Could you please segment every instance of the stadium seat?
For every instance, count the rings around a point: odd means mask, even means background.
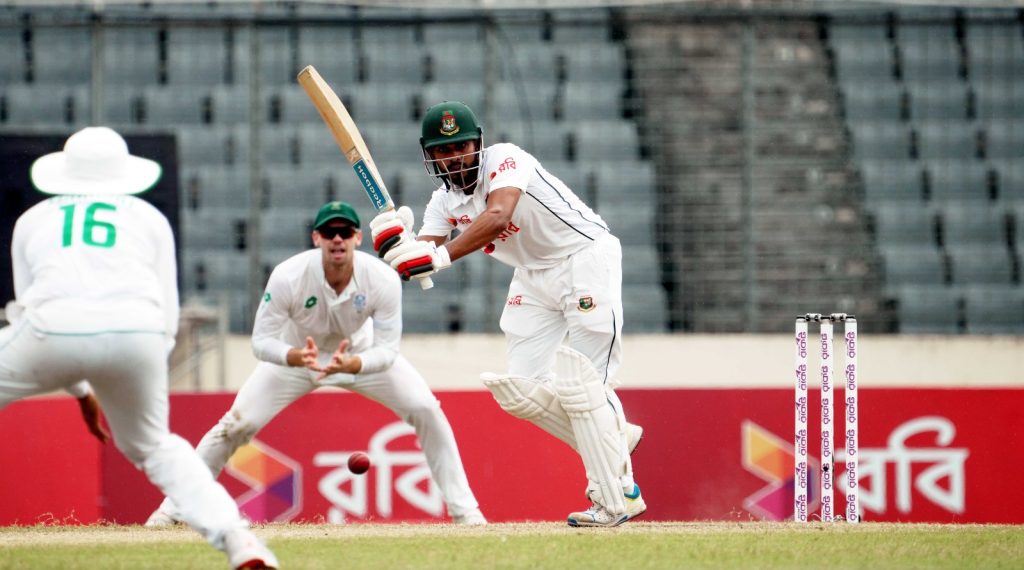
[[[194,189],[196,193],[195,199],[200,209],[215,208],[234,209],[244,215],[250,203],[251,190],[249,179],[249,168],[245,166],[204,166],[184,168],[181,173],[182,188],[187,192],[192,191],[191,184],[195,184]]]
[[[558,78],[557,56],[553,47],[549,44],[541,42],[535,43],[520,43],[509,46],[509,50],[503,50],[499,55],[502,73],[501,77],[506,81],[517,82],[526,82],[555,83]]]
[[[320,74],[336,89],[356,83],[359,79],[359,59],[354,38],[354,26],[317,25],[315,26],[304,26],[299,29],[298,48],[300,65],[314,65]]]
[[[960,295],[956,289],[940,285],[898,287],[896,291],[898,328],[900,333],[923,334],[954,334],[960,332]]]
[[[596,199],[594,203],[599,205],[610,204],[622,205],[635,204],[653,204],[657,197],[657,193],[654,162],[646,161],[625,161],[614,164],[598,164],[595,168]]]
[[[622,249],[623,277],[624,288],[628,288],[633,285],[657,285],[661,283],[661,276],[659,256],[654,245],[623,245]]]
[[[1010,159],[992,161],[993,170],[996,172],[998,180],[999,198],[1011,204],[1024,205],[1024,163],[1018,159],[1016,160]],[[1018,227],[1024,228],[1024,218],[1018,222]],[[1024,235],[1023,231],[1018,234]]]
[[[486,123],[486,116],[484,112],[484,87],[482,81],[469,81],[471,82],[447,83],[449,84],[433,82],[427,84],[421,89],[422,95],[423,110],[442,101],[460,101],[471,107],[482,123],[486,133],[493,127]],[[508,90],[514,89],[512,86],[508,86]]]
[[[413,94],[408,90],[392,84],[383,84],[365,83],[352,86],[349,90],[351,97],[350,112],[357,123],[372,122],[378,123],[391,122],[408,122],[416,119]],[[307,106],[312,107],[307,100]]]
[[[270,248],[291,249],[296,252],[311,247],[311,238],[312,224],[315,211],[307,208],[296,208],[279,208],[264,210],[261,214],[259,227],[261,248]]]
[[[383,44],[365,43],[369,40],[364,39],[363,50],[360,55],[366,63],[366,81],[378,83],[391,84],[400,89],[407,89],[413,85],[420,85],[425,82],[426,61],[424,51],[422,47],[413,43],[389,43]]]
[[[603,203],[595,208],[613,234],[621,241],[623,247],[634,246],[644,246],[653,247],[655,243],[655,211],[653,203],[641,204],[627,204]]]
[[[910,131],[906,126],[887,122],[866,122],[864,123],[854,123],[850,125],[853,142],[853,153],[855,158],[859,160],[868,159],[905,159],[910,158]]]
[[[23,38],[21,29],[16,27],[1,27],[0,32],[0,86],[6,86],[25,81],[26,63]]]
[[[181,245],[188,250],[210,249],[219,250],[236,250],[246,243],[243,237],[238,234],[239,228],[244,226],[247,213],[237,208],[218,208],[210,207],[197,210],[182,210],[181,215]]]
[[[944,243],[948,246],[959,245],[985,245],[993,247],[1007,247],[1007,212],[1002,207],[994,207],[988,204],[954,203],[941,206],[938,211],[942,223]]]
[[[250,91],[248,86],[236,85],[219,85],[212,87],[210,93],[212,109],[212,123],[223,125],[232,125],[248,123],[250,118]],[[265,106],[261,111],[261,118],[266,116]]]
[[[145,125],[162,126],[191,125],[209,123],[212,119],[212,100],[209,92],[191,85],[184,86],[147,87],[141,93],[144,109]]]
[[[209,126],[182,126],[175,129],[177,135],[179,158],[184,166],[245,164],[249,161],[249,129],[245,127]]]
[[[896,81],[881,79],[866,83],[859,83],[843,86],[842,91],[845,118],[850,122],[873,121],[898,121],[903,119],[902,100],[905,91]]]
[[[1001,121],[993,121],[985,126],[985,148],[986,156],[991,159],[1011,159],[1024,160],[1024,117],[1018,116],[1013,119]]]
[[[1009,119],[1019,119],[1024,116],[1024,70],[1015,81],[1012,76],[1006,77],[1009,81],[995,83],[975,82],[973,91],[976,104],[976,117],[985,125]]]
[[[46,84],[89,85],[92,73],[92,30],[88,27],[56,27],[34,26],[32,30],[32,60],[33,78],[36,83]]]
[[[904,79],[910,81],[933,80],[950,80],[959,77],[961,64],[954,26],[950,23],[902,24],[897,27],[896,39],[901,59]]]
[[[947,244],[946,250],[949,257],[952,282],[956,285],[977,284],[1011,284],[1014,275],[1013,260],[1008,249],[1003,245],[979,245],[975,244],[957,245]]]
[[[874,231],[876,242],[880,247],[901,246],[907,245],[935,247],[937,243],[935,211],[922,203],[918,204],[908,203],[882,203],[876,206],[872,207]]]
[[[660,284],[642,286],[636,285],[625,286],[622,293],[623,313],[623,333],[666,333],[668,317],[667,303],[665,291]]]
[[[610,40],[610,15],[606,9],[596,8],[584,11],[578,10],[556,10],[551,12],[553,22],[552,31],[552,41],[557,44],[565,44],[576,45],[585,43],[604,42]]]
[[[909,104],[910,118],[915,121],[943,120],[954,121],[965,121],[968,117],[968,97],[965,85],[958,80],[920,83],[907,83],[907,90],[909,97]]]
[[[979,156],[977,140],[977,128],[974,124],[966,122],[931,121],[918,124],[916,131],[918,139],[919,158],[924,159],[973,159]]]
[[[6,104],[7,118],[3,125],[7,127],[54,127],[62,129],[72,126],[90,123],[87,89],[61,84],[52,84],[43,86],[35,84],[14,83],[0,86],[0,99]]]
[[[259,44],[259,77],[261,86],[279,86],[297,82],[295,78],[298,72],[295,56],[297,48],[287,27],[257,27],[256,31]],[[235,35],[234,46],[234,54],[235,84],[245,86],[249,84],[253,42],[249,29],[242,29]]]
[[[970,160],[941,160],[937,159],[925,162],[926,177],[930,199],[936,202],[955,202],[964,201],[981,203],[992,199],[988,182],[988,166],[982,162]]]
[[[261,130],[260,143],[261,158],[268,165],[299,165],[303,159],[299,132],[300,128],[279,126],[266,126]]]
[[[228,51],[226,28],[214,26],[201,27],[173,25],[167,27],[167,81],[171,84],[208,86],[225,83],[228,78],[227,70],[231,55]]]
[[[883,263],[885,282],[887,286],[898,286],[910,284],[923,285],[943,285],[946,281],[946,273],[942,254],[936,246],[927,244],[911,245],[907,244],[899,245],[884,245],[880,244],[879,249]]]
[[[158,84],[160,77],[159,70],[158,31],[156,27],[110,27],[104,31],[103,65],[103,81],[111,87],[117,85],[122,86],[126,85],[138,87]]]
[[[264,120],[272,125],[278,123],[289,126],[299,126],[303,124],[316,124],[323,125],[322,120],[318,112],[303,89],[296,84],[276,86],[268,90],[267,105],[273,105],[277,109],[271,110],[265,106],[268,112],[264,116]],[[339,97],[345,97],[345,92],[339,90]]]
[[[561,118],[566,121],[587,120],[611,120],[621,118],[623,114],[623,93],[616,84],[612,83],[606,85],[598,83],[577,83],[571,82],[565,84],[563,93],[560,99],[561,105]]]
[[[861,160],[861,170],[865,201],[870,206],[879,205],[890,202],[921,202],[924,197],[922,189],[922,169],[918,163],[905,160]]]
[[[312,212],[325,203],[338,197],[338,177],[348,175],[338,168],[329,166],[313,167],[276,166],[266,168],[263,174],[268,191],[269,209],[286,208],[305,208]],[[354,201],[353,197],[348,199],[349,203]]]
[[[626,66],[625,55],[620,44],[599,39],[564,44],[558,47],[556,53],[564,58],[566,77],[566,82],[590,84],[594,86],[605,86],[615,90],[619,90],[625,87]]]
[[[835,59],[837,76],[842,86],[856,84],[866,81],[874,82],[893,77],[894,62],[893,57],[893,49],[887,40],[873,43],[836,43],[832,46]]]
[[[963,288],[965,304],[966,329],[969,334],[1008,334],[1019,335],[1024,334],[1024,289],[1017,285],[970,285]]]
[[[485,61],[487,56],[485,50],[466,50],[465,30],[442,40],[426,43],[426,50],[431,67],[431,81],[441,83],[456,82],[460,83],[473,82],[483,82],[485,78]]]
[[[1011,78],[1024,76],[1024,39],[1022,39],[1021,27],[1016,15],[1005,11],[1005,17],[995,20],[986,21],[968,17],[965,27],[964,43],[969,64],[969,74],[975,83],[999,82]]]
[[[635,159],[639,157],[639,137],[635,123],[627,120],[603,120],[601,121],[580,121],[575,124],[575,128],[570,131],[574,136],[576,160],[587,162],[620,161],[626,161]]]

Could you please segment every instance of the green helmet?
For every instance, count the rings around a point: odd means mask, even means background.
[[[423,149],[444,144],[482,138],[483,131],[473,111],[466,104],[456,101],[445,101],[427,109],[422,120],[422,134],[420,142]]]

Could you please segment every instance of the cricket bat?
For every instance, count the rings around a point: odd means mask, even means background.
[[[312,65],[308,65],[298,73],[297,79],[326,124],[347,160],[355,172],[358,179],[376,211],[381,212],[395,210],[394,204],[364,140],[350,114],[336,94]],[[433,281],[427,277],[418,280],[423,290],[433,287]]]

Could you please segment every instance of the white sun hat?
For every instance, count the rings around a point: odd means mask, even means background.
[[[61,151],[45,155],[37,159],[31,167],[31,179],[36,188],[43,193],[62,195],[119,195],[140,193],[152,187],[159,179],[163,170],[157,162],[129,154],[126,142],[118,133],[107,127],[87,127],[70,136]]]

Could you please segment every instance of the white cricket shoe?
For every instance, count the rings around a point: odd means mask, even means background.
[[[159,508],[154,511],[144,523],[144,527],[154,528],[167,527],[178,524],[180,521],[175,518],[172,514]]]
[[[454,524],[465,525],[484,525],[488,524],[486,519],[480,510],[481,509],[474,509],[461,515],[452,516],[452,521]]]
[[[226,532],[224,536],[224,545],[231,567],[236,570],[255,570],[278,569],[278,562],[274,554],[250,531],[244,528],[238,528]]]
[[[641,441],[643,437],[644,430],[641,426],[629,423],[626,423],[625,431],[628,453],[632,455]]]
[[[592,499],[597,492],[591,491],[588,495],[593,504],[586,511],[570,513],[567,521],[569,526],[580,527],[614,527],[639,516],[645,512],[646,505],[641,495],[639,487],[635,483],[632,493],[624,493],[626,505],[626,512],[618,515],[613,515],[597,502]]]

